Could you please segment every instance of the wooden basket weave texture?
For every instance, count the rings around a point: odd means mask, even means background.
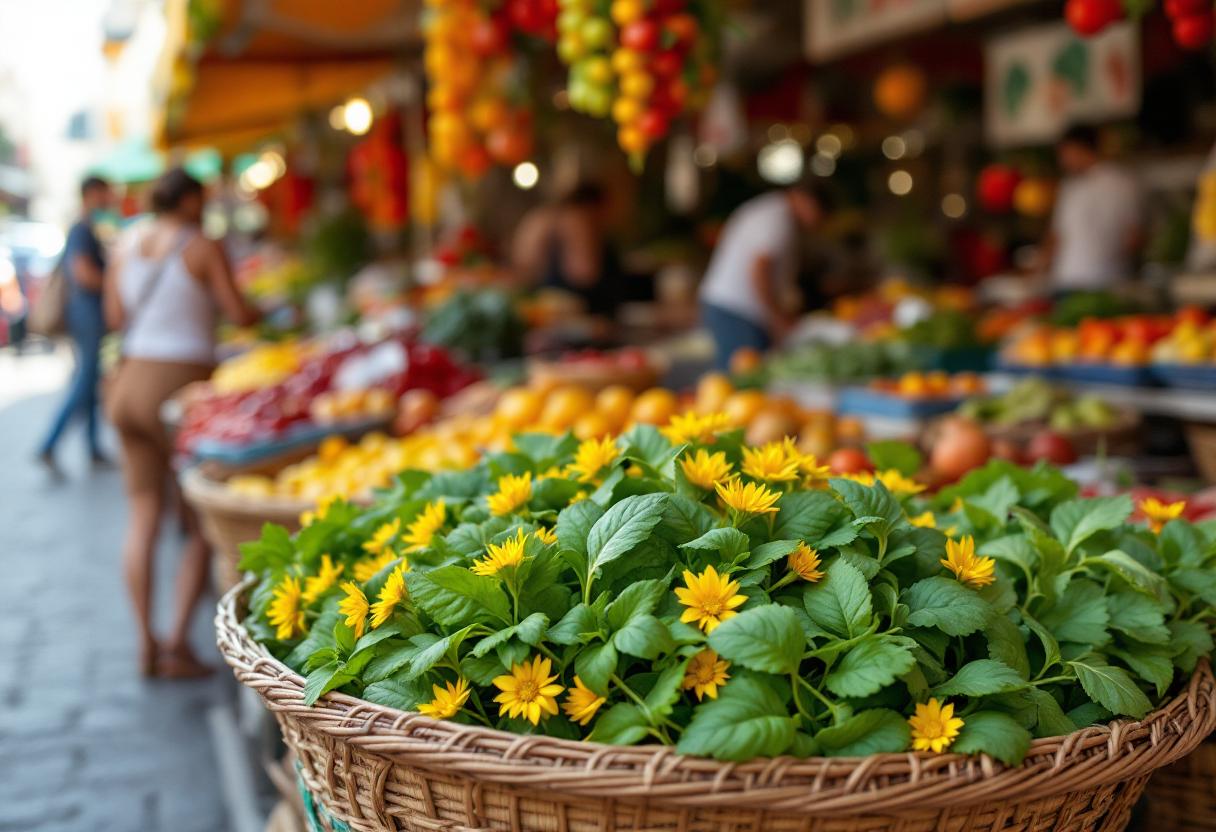
[[[762,759],[736,764],[683,756],[664,746],[621,747],[510,733],[427,718],[332,692],[310,707],[303,704],[304,680],[255,643],[240,624],[237,612],[243,586],[222,598],[216,621],[219,647],[239,680],[259,693],[280,722],[288,745],[299,755],[303,783],[332,817],[359,832],[482,832],[486,830],[554,832],[761,832],[995,832],[1081,832],[1122,830],[1151,773],[1191,752],[1216,726],[1216,689],[1207,661],[1202,662],[1187,687],[1165,707],[1138,722],[1119,721],[1060,737],[1036,740],[1022,766],[1013,770],[984,755],[905,753],[856,758]]]
[[[1146,793],[1149,828],[1163,832],[1216,832],[1216,741],[1209,739],[1188,755],[1155,773],[1149,783]]]

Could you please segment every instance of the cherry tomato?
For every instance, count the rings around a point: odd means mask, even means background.
[[[482,57],[489,57],[505,50],[508,43],[509,34],[505,20],[499,17],[481,19],[473,27],[469,33],[469,45],[475,53]]]
[[[653,91],[655,86],[653,77],[644,71],[636,71],[624,74],[620,80],[620,91],[622,96],[637,99],[647,99]]]
[[[841,474],[851,473],[872,472],[874,468],[867,455],[863,450],[853,447],[846,447],[835,450],[828,459],[828,464],[834,473]]]
[[[1121,8],[1116,0],[1067,0],[1064,11],[1066,20],[1075,31],[1084,37],[1092,36],[1105,28],[1111,23],[1118,18]]]
[[[650,71],[658,78],[673,78],[679,75],[683,67],[684,61],[683,56],[677,51],[673,49],[667,49],[659,52],[652,56],[649,65]]]
[[[665,115],[657,109],[652,108],[644,112],[637,120],[634,125],[651,141],[658,140],[666,134],[668,127],[668,121]]]
[[[610,46],[613,36],[613,27],[608,19],[596,16],[587,18],[582,24],[579,31],[588,50],[593,51],[604,49]]]
[[[620,28],[640,20],[645,17],[646,11],[644,4],[639,0],[614,0],[610,8],[610,15],[612,19]]]
[[[1196,50],[1201,48],[1211,41],[1213,34],[1213,16],[1209,10],[1201,13],[1184,16],[1174,19],[1172,29],[1174,38],[1180,47],[1187,50]]]
[[[640,52],[651,52],[658,46],[659,38],[658,26],[651,20],[644,19],[630,24],[622,29],[620,35],[621,46]]]
[[[1172,20],[1191,15],[1201,13],[1209,8],[1209,4],[1204,0],[1164,0],[1163,7],[1166,15]]]
[[[644,153],[647,149],[649,145],[647,137],[637,125],[628,125],[620,128],[618,132],[618,144],[626,153]]]
[[[618,99],[613,103],[612,112],[612,117],[618,124],[623,125],[631,124],[637,121],[644,111],[644,105],[636,99],[623,97]]]
[[[663,24],[664,31],[671,34],[679,45],[683,48],[688,48],[695,42],[699,29],[699,25],[695,17],[686,13],[672,15],[665,20]]]

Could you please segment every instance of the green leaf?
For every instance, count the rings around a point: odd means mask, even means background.
[[[903,599],[909,608],[908,624],[917,627],[936,627],[949,635],[958,636],[968,635],[982,628],[992,615],[992,608],[975,592],[950,578],[935,576],[920,581],[910,587]]]
[[[1151,703],[1124,669],[1109,665],[1097,658],[1091,658],[1066,663],[1075,670],[1082,687],[1090,698],[1114,714],[1131,716],[1137,719],[1143,718],[1151,709]]]
[[[688,548],[702,550],[717,550],[725,561],[732,561],[739,555],[750,550],[750,542],[747,536],[737,529],[733,528],[717,528],[710,531],[698,538],[687,543],[681,544],[681,548]]]
[[[1133,512],[1133,502],[1129,495],[1123,494],[1119,496],[1091,498],[1066,502],[1056,507],[1051,516],[1051,527],[1069,555],[1079,545],[1094,534],[1121,526]]]
[[[872,603],[870,591],[863,575],[857,568],[840,558],[836,558],[826,569],[825,576],[815,583],[807,585],[803,596],[804,606],[813,623],[827,631],[843,638],[851,638],[863,632],[869,627],[872,616]]]
[[[1032,687],[1021,694],[1036,707],[1036,718],[1035,736],[1042,737],[1063,736],[1073,732],[1077,728],[1065,714],[1057,701],[1049,692],[1037,687]]]
[[[977,548],[976,554],[1013,564],[1026,574],[1033,575],[1038,569],[1038,553],[1027,537],[1023,535],[1010,535],[986,542]]]
[[[1202,567],[1212,554],[1211,547],[1196,527],[1188,522],[1178,519],[1167,522],[1158,538],[1158,545],[1162,557],[1168,564],[1195,568]]]
[[[1023,679],[1030,679],[1030,666],[1025,644],[1018,626],[1007,615],[997,615],[990,619],[984,633],[987,640],[989,657],[1002,663],[1013,670]]]
[[[1010,509],[1017,503],[1021,496],[1017,487],[1009,476],[1003,476],[981,494],[967,498],[966,504],[976,507],[982,510],[996,521],[998,527],[1003,527],[1008,517]]]
[[[1167,644],[1170,640],[1170,632],[1165,623],[1165,614],[1170,610],[1169,606],[1139,592],[1130,590],[1124,590],[1106,597],[1109,616],[1109,626],[1138,641],[1153,644]]]
[[[566,457],[574,453],[578,445],[578,440],[572,433],[568,432],[560,436],[538,433],[525,433],[515,434],[512,438],[512,442],[518,451],[531,459],[534,464],[535,470],[544,471]]]
[[[650,535],[651,531],[661,518],[668,498],[668,494],[650,494],[626,498],[613,506],[592,527],[587,539],[590,574],[595,575],[607,563],[627,553]]]
[[[626,624],[613,634],[613,642],[620,653],[654,661],[659,655],[676,650],[676,645],[666,625],[654,616],[646,614],[631,617]]]
[[[1163,578],[1150,570],[1126,553],[1119,550],[1114,550],[1094,558],[1085,558],[1082,565],[1101,569],[1117,575],[1134,588],[1155,598],[1163,584]]]
[[[286,568],[294,561],[295,551],[289,534],[285,527],[270,523],[265,523],[262,528],[261,539],[239,544],[241,557],[238,568],[242,571],[251,571],[260,573],[268,569],[277,570]]]
[[[654,685],[645,696],[645,703],[655,717],[662,719],[670,715],[683,690],[683,681],[689,659],[683,659],[667,667],[659,676]]]
[[[1210,569],[1188,568],[1182,568],[1171,573],[1169,579],[1173,584],[1200,598],[1209,605],[1216,605],[1216,572]]]
[[[616,649],[611,643],[604,643],[589,646],[580,653],[575,662],[576,672],[586,687],[604,697],[608,694],[608,685],[611,675],[615,673],[618,657]]]
[[[343,672],[343,665],[338,662],[331,662],[314,670],[306,677],[304,689],[304,701],[305,705],[311,706],[324,694],[343,685],[352,680],[355,676]]]
[[[991,711],[982,711],[968,715],[950,750],[960,753],[971,754],[985,753],[1011,767],[1020,765],[1031,745],[1033,738],[1029,732],[1007,714]]]
[[[614,745],[632,745],[647,736],[650,726],[646,717],[636,705],[629,703],[617,703],[596,720],[592,734],[587,738],[591,741]]]
[[[415,499],[429,501],[442,498],[471,500],[489,491],[491,487],[487,466],[480,465],[464,471],[446,471],[435,473],[414,495]]]
[[[625,456],[647,464],[656,469],[661,468],[668,459],[668,455],[673,448],[672,442],[660,433],[656,427],[648,424],[638,424],[620,436],[620,441],[624,448]]]
[[[845,516],[845,510],[829,491],[817,490],[801,490],[788,492],[782,495],[775,505],[780,509],[775,517],[771,540],[801,540],[812,546],[839,520]]]
[[[548,629],[547,639],[555,643],[565,645],[572,645],[578,643],[582,636],[596,633],[598,629],[595,612],[585,604],[579,604],[574,607],[556,624]]]
[[[769,686],[752,677],[741,675],[721,688],[717,699],[705,701],[694,710],[692,720],[684,731],[676,749],[679,753],[713,757],[717,759],[744,762],[759,757],[775,757],[787,750],[794,741],[798,720],[789,716],[786,706]]]
[[[916,661],[909,646],[889,636],[872,635],[860,641],[855,647],[848,651],[827,676],[824,683],[830,691],[840,697],[855,698],[869,696],[888,686],[915,667]]]
[[[614,630],[619,629],[635,616],[648,615],[655,610],[667,591],[668,583],[662,580],[647,580],[634,583],[621,592],[619,596],[608,607],[606,613],[609,626]]]
[[[555,529],[558,539],[560,549],[573,551],[585,557],[588,553],[588,537],[593,527],[604,515],[604,511],[595,503],[589,500],[582,500],[565,509],[559,514]]]
[[[1071,581],[1056,603],[1039,614],[1037,621],[1050,631],[1058,642],[1074,642],[1099,647],[1109,642],[1110,638],[1107,628],[1109,616],[1103,588],[1091,580],[1080,579]]]
[[[717,517],[705,506],[680,495],[670,495],[664,510],[661,522],[655,527],[652,533],[675,546],[700,537],[716,526]]]
[[[911,730],[909,724],[899,713],[886,709],[872,709],[859,712],[841,724],[822,729],[814,736],[825,757],[860,757],[880,753],[895,753],[905,751],[911,742]]]
[[[496,577],[480,576],[463,567],[452,565],[426,572],[410,572],[405,575],[409,596],[441,625],[459,627],[474,623],[483,623],[496,619],[505,624],[511,624],[510,602]]]
[[[760,568],[789,555],[797,549],[799,544],[799,540],[775,540],[758,547],[753,551],[745,566],[750,570]]]
[[[980,659],[964,664],[951,679],[934,687],[932,692],[935,696],[942,697],[961,695],[974,697],[1023,689],[1029,685],[1016,671],[1001,662],[990,659]]]
[[[513,637],[517,637],[525,644],[535,646],[544,635],[549,622],[548,617],[540,613],[533,613],[518,624],[496,632],[479,640],[472,650],[472,654],[476,657],[481,657],[485,655],[491,650]]]
[[[1137,644],[1115,651],[1116,655],[1126,663],[1140,678],[1156,686],[1157,696],[1163,696],[1174,679],[1174,665],[1172,652],[1169,646],[1164,644],[1159,645]]]
[[[883,483],[877,482],[872,486],[866,486],[851,480],[836,478],[829,479],[830,487],[843,498],[845,503],[858,518],[881,518],[866,525],[876,527],[876,533],[885,535],[889,530],[906,522],[902,506],[890,493]]]
[[[911,477],[919,471],[924,465],[924,457],[915,447],[907,443],[895,440],[885,440],[865,444],[868,457],[877,471],[882,471],[894,469],[906,477]]]
[[[415,711],[418,704],[432,701],[432,687],[421,680],[407,681],[395,678],[390,678],[367,685],[360,697],[374,703],[404,711]]]
[[[709,645],[724,658],[753,670],[782,675],[797,673],[806,642],[796,615],[788,607],[769,604],[748,610],[724,621],[709,634]]]
[[[1170,645],[1178,667],[1186,674],[1193,673],[1199,658],[1206,656],[1214,649],[1213,640],[1207,625],[1201,622],[1180,620],[1169,622],[1167,626],[1171,633]]]

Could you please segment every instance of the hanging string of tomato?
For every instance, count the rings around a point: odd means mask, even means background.
[[[1094,36],[1113,24],[1128,17],[1139,18],[1151,8],[1151,0],[1067,0],[1064,7],[1064,18],[1078,34],[1084,37]],[[1210,0],[1164,0],[1163,5],[1164,12],[1171,22],[1173,38],[1180,47],[1187,50],[1199,50],[1212,41],[1214,28],[1214,17],[1213,6]]]

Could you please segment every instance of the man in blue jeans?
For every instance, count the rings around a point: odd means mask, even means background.
[[[746,202],[733,212],[726,223],[699,291],[703,323],[715,340],[718,368],[726,371],[732,354],[741,347],[751,347],[761,351],[783,340],[798,319],[789,311],[788,296],[795,290],[800,249],[799,235],[818,227],[831,209],[830,197],[823,185],[811,179],[804,179],[790,187],[765,193]]]
[[[72,416],[85,419],[87,440],[94,465],[108,463],[98,444],[98,407],[99,353],[101,341],[106,332],[103,310],[102,293],[105,269],[105,252],[94,231],[94,220],[111,204],[112,194],[109,183],[99,177],[89,177],[81,184],[82,216],[71,228],[68,234],[61,264],[68,287],[68,296],[65,313],[68,332],[75,346],[76,366],[66,398],[38,454],[38,459],[55,473],[60,473],[53,451]]]

